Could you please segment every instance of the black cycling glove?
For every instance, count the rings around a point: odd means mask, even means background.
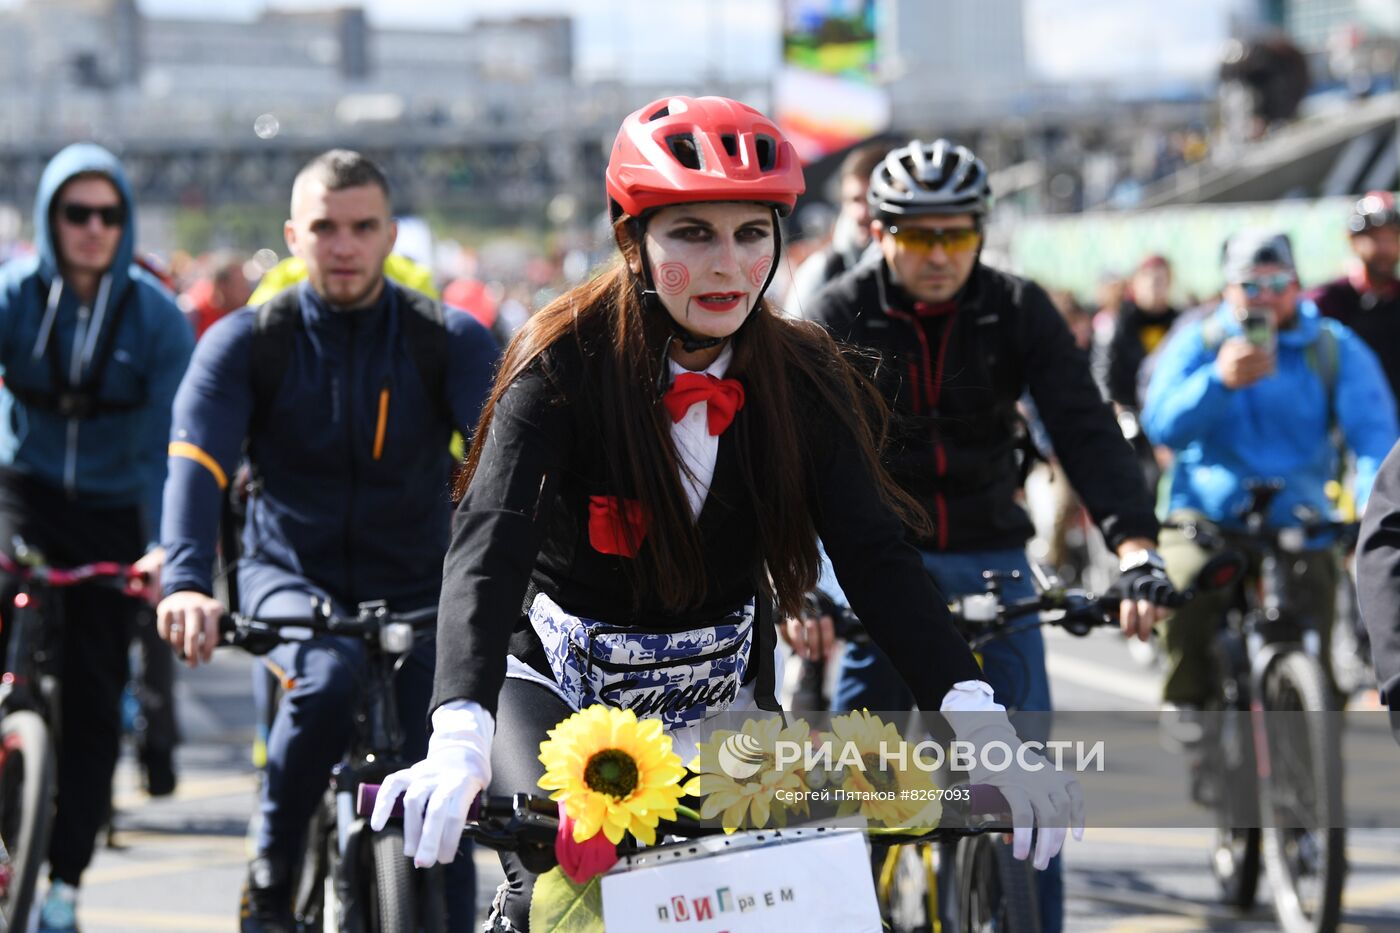
[[[1185,602],[1185,597],[1175,589],[1161,564],[1149,561],[1124,570],[1105,595],[1119,600],[1146,601],[1167,608],[1177,608]]]

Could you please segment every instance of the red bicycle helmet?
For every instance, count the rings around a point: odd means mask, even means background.
[[[801,166],[793,148],[773,122],[753,108],[731,99],[716,97],[671,97],[657,100],[629,115],[623,122],[612,149],[606,176],[606,187],[613,204],[613,212],[639,217],[649,210],[679,203],[703,201],[754,201],[773,205],[782,216],[790,212],[805,187]]]

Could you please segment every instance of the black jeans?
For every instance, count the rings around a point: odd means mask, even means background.
[[[62,656],[56,811],[49,853],[50,877],[76,886],[92,857],[97,833],[106,818],[121,735],[120,699],[129,674],[128,649],[140,603],[111,590],[93,586],[79,586],[54,592],[45,623],[58,622],[57,608],[66,624],[61,645]],[[0,471],[0,546],[10,553],[15,534],[42,553],[50,567],[69,567],[100,560],[135,562],[145,551],[139,508],[95,508],[71,499],[60,489],[10,471]],[[18,583],[9,577],[0,578],[0,614],[8,621]],[[7,641],[8,624],[3,625],[0,641]]]
[[[539,747],[549,731],[574,712],[556,694],[541,685],[508,677],[499,695],[495,735],[492,751],[492,780],[488,793],[506,795],[519,792],[544,793],[537,784],[545,769],[539,758]],[[486,930],[503,931],[528,931],[529,909],[535,878],[555,865],[553,850],[549,848],[531,852],[516,853],[504,851],[499,853],[506,880],[497,894]]]

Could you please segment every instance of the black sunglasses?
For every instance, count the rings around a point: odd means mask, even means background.
[[[72,202],[68,202],[61,206],[60,211],[61,215],[66,222],[75,226],[82,227],[86,226],[94,214],[99,217],[103,225],[110,228],[119,226],[123,222],[125,215],[124,208],[120,205],[95,206]]]

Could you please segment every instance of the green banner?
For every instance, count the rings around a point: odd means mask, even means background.
[[[1002,232],[1007,239],[1012,269],[1048,288],[1067,289],[1087,299],[1105,273],[1128,275],[1144,257],[1156,253],[1167,257],[1174,268],[1174,299],[1180,303],[1208,298],[1221,288],[1220,249],[1227,236],[1250,227],[1284,231],[1291,237],[1301,282],[1307,288],[1343,274],[1350,254],[1346,228],[1350,197],[1251,204],[1166,208],[1139,212],[1097,213],[1012,220]]]

